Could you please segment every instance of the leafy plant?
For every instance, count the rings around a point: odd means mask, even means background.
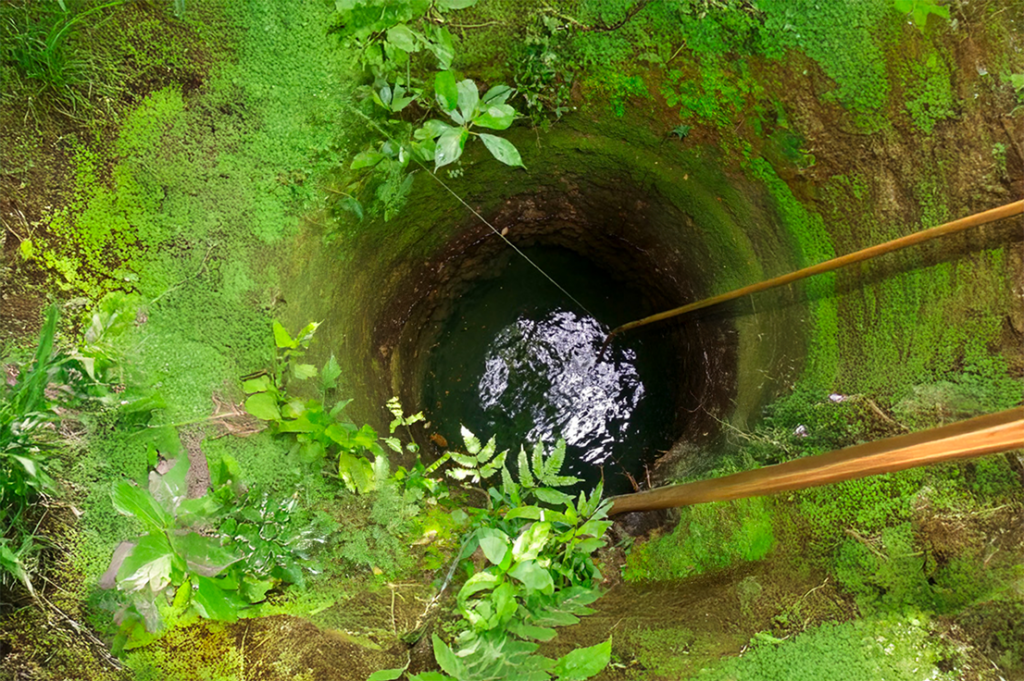
[[[504,465],[507,452],[497,452],[494,437],[484,446],[470,431],[462,429],[466,453],[448,452],[439,460],[455,464],[447,473],[452,478],[479,482],[493,478],[501,471],[501,483],[486,490],[488,508],[468,510],[471,526],[458,557],[468,577],[456,596],[456,605],[464,621],[454,650],[436,635],[432,638],[435,659],[446,674],[430,672],[409,677],[413,681],[497,679],[586,679],[602,670],[610,660],[610,640],[592,647],[576,650],[555,661],[537,654],[538,641],[549,641],[557,634],[554,627],[571,625],[592,611],[588,606],[601,596],[597,583],[601,577],[590,555],[605,544],[603,537],[611,523],[605,519],[611,503],[602,500],[602,483],[588,495],[582,491],[577,499],[555,488],[579,484],[579,478],[561,475],[566,445],[560,440],[548,457],[539,442],[530,456],[521,448],[518,457],[518,482]],[[371,679],[399,678],[404,669],[383,670]],[[555,505],[558,511],[541,504]]]
[[[0,382],[0,528],[0,580],[12,577],[33,594],[27,559],[40,548],[35,533],[36,505],[42,497],[56,492],[55,482],[48,470],[48,453],[60,439],[54,423],[71,417],[58,408],[75,408],[90,404],[123,407],[135,404],[150,393],[142,390],[125,390],[124,385],[111,385],[117,377],[124,379],[123,358],[116,339],[127,330],[115,323],[123,300],[107,297],[99,303],[83,345],[69,352],[58,349],[55,341],[59,315],[57,305],[49,307],[32,360],[23,363],[11,362],[6,366],[10,371]]]
[[[210,467],[211,491],[199,498],[186,498],[188,461],[185,457],[166,462],[165,473],[152,472],[148,490],[124,480],[115,481],[110,495],[116,511],[137,519],[146,533],[116,552],[110,571],[119,591],[129,597],[123,609],[119,645],[131,647],[145,643],[160,628],[165,617],[180,617],[191,610],[206,619],[234,621],[242,610],[265,599],[268,592],[282,583],[304,584],[304,570],[314,567],[310,559],[313,548],[328,534],[321,520],[313,521],[297,506],[297,497],[276,498],[241,484],[238,464],[227,456]]]
[[[368,199],[387,221],[401,209],[414,181],[408,170],[409,162],[435,163],[435,171],[458,160],[470,136],[478,136],[495,158],[508,165],[522,166],[522,159],[513,144],[496,135],[474,131],[470,128],[507,129],[515,118],[515,110],[505,102],[515,91],[505,86],[492,86],[482,98],[473,80],[457,82],[451,69],[456,53],[454,38],[445,25],[444,12],[472,7],[478,0],[400,0],[392,3],[381,0],[339,0],[331,31],[357,49],[364,72],[372,78],[372,85],[363,89],[374,104],[374,118],[360,111],[378,140],[353,158],[349,169],[360,172],[340,193],[338,207],[364,218],[364,204]],[[410,122],[438,108],[457,125],[433,119],[422,124]],[[435,58],[437,71],[430,77],[431,69],[413,57],[427,54]]]
[[[59,7],[41,7],[31,11],[12,9],[4,13],[2,30],[4,47],[0,55],[1,62],[13,66],[18,76],[36,84],[38,94],[50,93],[72,110],[80,106],[88,105],[88,99],[75,89],[88,81],[91,69],[88,56],[74,54],[67,43],[80,26],[96,14],[123,4],[128,0],[114,0],[78,13],[71,12],[63,0],[58,0]]]
[[[519,95],[525,103],[527,112],[535,125],[544,124],[549,113],[558,119],[569,110],[569,101],[572,75],[561,53],[564,46],[558,35],[565,35],[560,22],[554,18],[546,15],[540,18],[540,26],[528,32],[523,41],[522,52],[516,60],[515,84]]]
[[[945,19],[949,19],[949,7],[939,3],[938,0],[893,0],[893,5],[897,11],[912,18],[914,23],[919,29],[924,30],[930,15],[935,15]]]
[[[351,400],[338,401],[328,409],[326,405],[327,396],[336,389],[341,370],[333,354],[320,370],[301,361],[318,327],[318,323],[309,323],[293,339],[279,322],[275,321],[273,327],[277,358],[273,371],[256,373],[243,382],[243,390],[249,395],[245,402],[245,408],[250,414],[269,423],[274,434],[294,436],[295,440],[289,452],[305,465],[320,464],[328,454],[337,457],[339,477],[351,492],[366,493],[376,488],[379,481],[388,478],[388,462],[381,441],[395,452],[402,452],[402,444],[394,432],[401,426],[408,427],[424,418],[422,413],[404,417],[399,401],[395,397],[387,403],[395,419],[390,423],[390,437],[379,439],[376,431],[369,425],[358,426],[350,421],[342,420],[342,412]],[[306,381],[319,377],[320,399],[303,399],[289,394],[285,386],[291,381]],[[406,450],[415,454],[417,448],[410,437]]]

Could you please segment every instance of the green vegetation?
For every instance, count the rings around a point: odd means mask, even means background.
[[[740,658],[730,660],[710,673],[699,675],[701,679],[729,679],[740,678],[761,681],[812,678],[882,678],[908,681],[926,679],[954,679],[957,675],[939,672],[939,664],[947,658],[947,651],[933,639],[930,627],[920,616],[893,616],[886,619],[869,619],[853,623],[826,624],[814,630],[799,634],[790,642],[784,643],[780,640],[759,640],[749,653]]]
[[[480,483],[500,473],[501,487],[476,488],[487,498],[487,509],[469,509],[469,528],[457,557],[468,577],[455,597],[462,620],[454,652],[436,633],[432,639],[435,659],[447,676],[430,673],[409,675],[410,681],[453,679],[460,681],[501,678],[582,680],[602,671],[610,660],[611,642],[576,650],[555,661],[537,654],[538,641],[550,641],[556,634],[554,627],[576,624],[581,616],[594,613],[588,606],[600,597],[600,575],[590,555],[606,545],[603,537],[612,522],[605,520],[610,504],[602,501],[602,483],[588,495],[581,491],[578,500],[556,488],[579,484],[579,478],[559,475],[565,459],[565,442],[560,440],[548,456],[539,442],[529,457],[522,447],[517,458],[518,483],[505,465],[507,451],[498,452],[494,437],[483,445],[471,432],[462,429],[467,453],[447,452],[437,464],[450,460],[456,465],[445,473],[450,477]],[[369,679],[397,679],[405,670],[401,668],[370,675]],[[558,511],[539,505],[546,504],[565,509]],[[472,560],[476,553],[482,554],[479,564]]]
[[[578,197],[632,183],[652,200],[615,204],[594,230],[635,212],[673,243],[692,245],[693,294],[720,292],[990,207],[1010,192],[1021,162],[998,114],[1018,117],[1024,98],[1024,66],[1006,2],[646,0],[405,0],[150,2],[19,0],[0,6],[0,220],[4,380],[0,385],[0,678],[106,679],[124,674],[141,679],[318,678],[342,668],[362,678],[801,678],[993,678],[1021,675],[1020,537],[1011,527],[1022,505],[1019,460],[1000,455],[765,498],[684,508],[676,525],[635,541],[609,526],[600,487],[566,494],[562,448],[508,454],[466,432],[462,449],[431,444],[430,413],[407,415],[394,394],[408,395],[416,357],[393,340],[439,272],[461,254],[470,223],[456,202],[417,168],[424,163],[481,215],[508,218],[511,238],[528,241],[545,220],[573,222]],[[681,480],[727,474],[1020,405],[1019,246],[979,238],[910,252],[759,298],[734,318],[740,376],[750,420],[695,448]],[[697,617],[685,597],[721,595]],[[628,583],[605,597],[619,568]]]

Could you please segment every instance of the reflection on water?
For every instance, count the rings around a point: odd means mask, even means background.
[[[609,328],[651,312],[633,291],[611,280],[607,274],[577,254],[561,249],[535,248],[527,253],[585,304],[592,314],[581,311],[521,258],[513,258],[489,279],[480,280],[455,302],[430,355],[423,396],[431,431],[458,446],[461,424],[483,438],[497,437],[498,447],[515,452],[540,440],[551,446],[560,436],[568,442],[565,473],[581,477],[590,486],[603,477],[609,494],[633,491],[627,475],[642,480],[645,465],[670,445],[674,425],[675,349],[658,333],[631,334],[614,342],[600,363],[596,357]],[[517,458],[511,455],[508,466],[515,468]]]
[[[592,464],[604,463],[611,454],[613,444],[624,436],[645,389],[635,366],[636,354],[632,349],[614,349],[599,363],[598,353],[607,331],[596,319],[559,308],[538,321],[523,316],[497,333],[484,360],[484,371],[478,386],[481,404],[485,412],[495,421],[506,419],[533,424],[525,437],[528,442],[544,441],[551,444],[561,436],[569,445],[580,449],[584,460]]]

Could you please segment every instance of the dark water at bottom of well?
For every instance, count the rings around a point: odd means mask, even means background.
[[[608,494],[633,491],[626,473],[642,481],[645,466],[671,444],[674,421],[674,369],[679,363],[668,338],[655,334],[636,334],[616,340],[599,361],[599,349],[610,328],[652,312],[637,291],[623,286],[582,256],[561,248],[531,248],[525,252],[585,306],[589,313],[577,306],[520,256],[513,256],[493,277],[480,279],[467,294],[456,301],[437,345],[431,349],[423,401],[432,431],[439,433],[454,447],[461,446],[461,424],[483,439],[496,435],[499,448],[517,453],[520,445],[529,447],[539,440],[551,446],[561,437],[567,441],[566,465],[563,469],[593,485],[603,474]],[[514,468],[514,456],[509,457],[510,468]]]

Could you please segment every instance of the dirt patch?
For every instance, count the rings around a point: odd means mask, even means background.
[[[391,654],[369,639],[337,630],[324,630],[303,619],[285,616],[276,616],[240,622],[233,627],[237,649],[241,657],[243,672],[241,677],[247,681],[310,681],[346,679],[364,679],[377,670],[404,666],[407,660],[404,655]]]
[[[649,679],[673,679],[686,678],[723,656],[739,654],[757,632],[771,631],[781,637],[810,628],[821,621],[849,613],[849,607],[830,581],[816,574],[795,575],[776,561],[749,564],[684,580],[646,584],[624,583],[613,588],[594,605],[596,613],[583,619],[579,625],[560,629],[557,637],[540,651],[551,658],[563,655],[578,647],[594,645],[612,637],[614,657],[622,662],[605,670],[597,679],[635,679],[639,673]]]
[[[187,497],[191,499],[199,498],[205,495],[209,488],[210,482],[210,475],[206,458],[201,448],[201,444],[205,436],[202,432],[196,429],[190,429],[181,433],[180,439],[187,452],[189,463],[189,468],[186,476],[187,490]]]

